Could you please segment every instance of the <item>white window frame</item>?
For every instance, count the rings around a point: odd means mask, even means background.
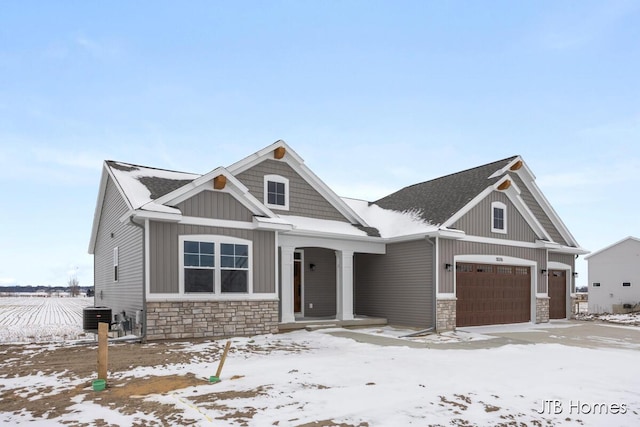
[[[289,210],[289,195],[290,191],[289,180],[283,176],[270,174],[264,176],[264,202],[266,206],[273,209],[282,210]],[[272,204],[268,202],[268,182],[273,182],[280,183],[284,184],[285,190],[284,199],[284,205]]]
[[[507,234],[507,207],[504,203],[497,201],[491,202],[491,231],[495,233]],[[495,228],[495,209],[501,209],[503,213],[503,229]]]
[[[217,235],[179,235],[179,294],[191,298],[209,298],[213,296],[217,297],[238,298],[253,294],[253,258],[252,241],[233,237]],[[185,277],[184,273],[185,269],[184,260],[184,241],[192,241],[214,243],[214,292],[195,292],[191,293],[185,292]],[[221,262],[221,244],[234,244],[247,245],[248,253],[247,284],[247,292],[227,292],[223,293],[221,289],[221,273],[222,269]]]
[[[119,266],[119,249],[117,246],[113,248],[113,281],[118,283],[120,275]]]

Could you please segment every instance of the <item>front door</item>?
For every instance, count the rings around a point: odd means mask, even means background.
[[[294,254],[294,278],[293,282],[294,290],[294,313],[301,313],[302,303],[302,268],[303,264],[302,257],[302,252],[296,251]]]
[[[567,270],[550,270],[548,278],[548,294],[550,298],[549,305],[549,319],[563,319],[567,318],[567,301],[566,296]]]

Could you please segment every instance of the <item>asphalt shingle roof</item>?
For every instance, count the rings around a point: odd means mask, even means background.
[[[508,158],[442,177],[409,186],[373,202],[383,208],[402,212],[413,211],[417,213],[426,221],[435,225],[440,225],[461,209],[483,190],[500,179],[500,176],[489,179],[490,176],[513,160],[518,156],[513,156]]]

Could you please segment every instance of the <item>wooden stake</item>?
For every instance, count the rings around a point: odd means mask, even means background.
[[[98,379],[103,379],[107,381],[108,353],[108,331],[109,325],[108,323],[100,322],[98,325]]]
[[[221,360],[220,360],[216,374],[216,378],[220,378],[223,366],[227,356],[231,343],[230,341],[227,341]]]

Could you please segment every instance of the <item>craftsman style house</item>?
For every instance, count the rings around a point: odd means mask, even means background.
[[[95,305],[111,308],[116,322],[124,322],[149,339],[207,337],[272,333],[322,319],[345,325],[371,320],[424,329],[449,330],[459,326],[522,322],[546,322],[551,318],[565,318],[569,315],[575,256],[585,254],[535,184],[535,178],[522,158],[517,156],[405,188],[374,202],[340,198],[307,167],[300,156],[281,140],[229,166],[217,168],[202,176],[112,161],[104,163],[89,249],[95,260]]]

